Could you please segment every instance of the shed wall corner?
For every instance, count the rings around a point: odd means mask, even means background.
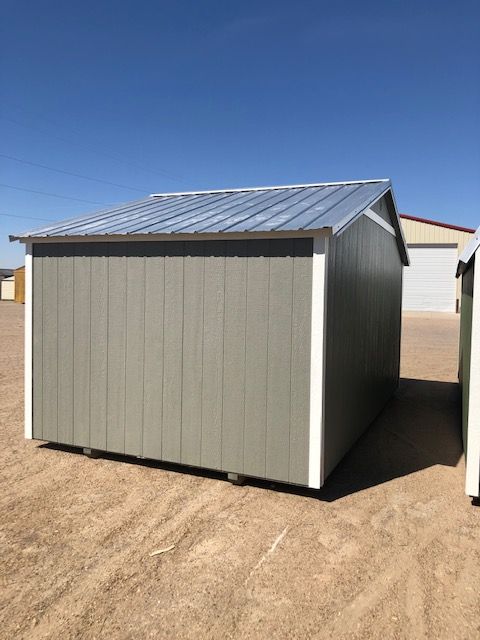
[[[466,339],[463,348],[463,353],[466,358],[464,365],[465,377],[462,384],[462,395],[465,400],[462,404],[467,417],[464,424],[466,443],[466,484],[465,491],[467,495],[476,497],[480,495],[480,358],[480,261],[475,258],[471,269],[473,273],[471,317],[470,322],[470,346]],[[466,329],[465,324],[462,325],[462,329]],[[468,330],[466,337],[463,333],[463,337],[468,338]]]

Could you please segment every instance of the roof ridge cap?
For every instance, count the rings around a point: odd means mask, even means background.
[[[256,187],[230,188],[224,189],[203,190],[179,192],[153,193],[149,195],[151,197],[182,196],[183,195],[200,195],[205,194],[228,193],[258,191],[262,191],[301,188],[348,185],[359,184],[366,184],[371,183],[390,182],[390,178],[382,178],[378,179],[357,180],[349,181],[326,182],[316,183],[295,184],[287,185],[279,185]]]

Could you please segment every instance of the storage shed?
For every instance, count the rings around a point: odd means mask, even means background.
[[[26,437],[228,472],[230,478],[252,476],[317,488],[381,410],[397,386],[399,375],[402,275],[408,257],[389,179],[364,181],[154,195],[134,202],[11,237],[26,243]]]
[[[24,304],[25,300],[25,267],[23,266],[16,269],[14,273],[15,283],[15,302]]]
[[[403,291],[403,310],[411,311],[455,312],[459,310],[461,295],[460,283],[456,281],[455,276],[456,268],[459,257],[474,233],[473,229],[404,214],[400,215],[410,257],[410,267],[405,273]]]
[[[462,425],[463,441],[466,459],[466,494],[475,497],[480,497],[480,254],[476,254],[480,244],[480,227],[461,255],[458,263],[457,277],[461,278],[462,300],[461,312],[459,376],[462,396]]]
[[[1,300],[13,301],[15,297],[15,280],[14,276],[8,276],[10,277],[3,278],[0,283],[0,296]]]

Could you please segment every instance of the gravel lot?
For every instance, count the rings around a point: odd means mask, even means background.
[[[5,638],[112,638],[364,638],[370,640],[392,638],[474,639],[480,636],[480,509],[472,507],[464,492],[464,464],[460,447],[456,376],[458,316],[405,317],[401,385],[394,399],[342,463],[319,494],[279,490],[266,483],[236,488],[215,474],[193,476],[182,469],[116,458],[92,460],[72,451],[23,439],[23,306],[3,301],[0,305],[1,444],[0,449],[0,637]],[[150,552],[174,544],[175,549],[152,558]]]

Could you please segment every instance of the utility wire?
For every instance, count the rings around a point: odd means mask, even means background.
[[[14,214],[0,213],[0,216],[7,217],[17,218],[35,220],[52,222],[57,221],[52,219],[47,218],[43,218],[27,216],[19,215]]]
[[[122,162],[135,168],[156,175],[162,175],[162,177],[187,185],[185,181],[162,170],[156,169],[154,170],[143,166],[133,161],[124,158],[114,153],[107,151],[98,149],[90,145],[83,143],[83,144],[52,133],[48,133],[37,127],[30,124],[26,124],[11,117],[0,114],[0,117],[17,125],[38,131],[47,137],[49,136],[63,142],[70,144],[76,145],[89,151],[94,153],[103,155],[112,158],[117,161]]]
[[[55,172],[88,180],[109,185],[143,193],[147,193],[151,192],[148,188],[142,189],[131,187],[125,185],[104,180],[68,171],[55,168],[45,165],[22,159],[5,154],[0,153],[0,157],[24,164],[49,170]]]
[[[29,189],[2,183],[0,183],[0,187],[10,188],[11,189],[48,196],[63,199],[92,204],[107,205],[112,203],[106,203],[97,201],[93,201],[72,197],[57,194],[38,190]]]

